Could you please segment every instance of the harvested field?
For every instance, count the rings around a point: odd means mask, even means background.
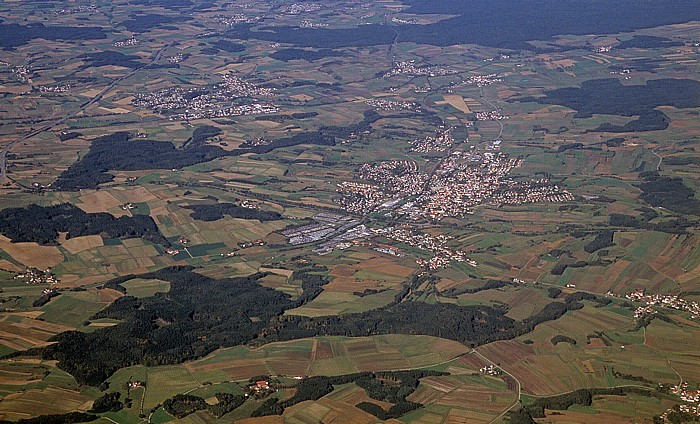
[[[135,203],[147,202],[152,201],[157,199],[156,196],[143,187],[135,187],[127,189],[121,191],[120,195],[124,197],[128,202]]]
[[[451,94],[453,95],[444,95],[443,98],[446,103],[458,110],[466,114],[471,113],[471,111],[465,101],[463,97],[459,95]]]
[[[56,246],[41,246],[36,243],[27,242],[17,243],[12,243],[11,240],[4,236],[0,236],[0,249],[8,254],[17,261],[28,267],[34,267],[40,269],[46,269],[57,265],[64,261],[64,257]]]
[[[469,349],[454,341],[425,336],[385,335],[362,338],[324,337],[269,344],[256,349],[241,347],[221,350],[203,359],[185,365],[194,375],[217,371],[225,372],[233,381],[261,374],[306,375],[336,375],[355,372],[389,370],[424,367],[444,362],[464,353]]]
[[[87,213],[110,212],[110,210],[115,208],[122,204],[122,202],[113,196],[109,191],[101,190],[79,197],[78,200],[81,202],[75,205]],[[128,215],[128,212],[119,210],[124,213],[119,215]]]
[[[90,236],[83,236],[69,239],[63,242],[61,245],[64,248],[71,254],[76,254],[83,251],[102,246],[104,245],[102,237],[98,235],[92,235]]]
[[[0,321],[0,344],[16,350],[22,350],[46,344],[49,338],[56,334],[73,329],[73,327],[66,326],[47,322],[28,317],[17,315],[4,315]]]
[[[0,404],[0,418],[15,420],[34,416],[50,414],[59,414],[77,410],[87,410],[92,404],[91,399],[75,391],[52,386],[43,389],[32,389],[17,393],[5,396]]]

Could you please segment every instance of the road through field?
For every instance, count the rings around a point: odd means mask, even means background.
[[[492,420],[491,420],[489,424],[494,423],[498,421],[507,413],[520,404],[521,400],[521,390],[522,386],[520,382],[517,378],[482,354],[473,348],[470,353],[478,356],[492,365],[496,367],[502,371],[507,375],[514,379],[517,384],[517,398],[515,402],[509,407],[502,412],[502,413]]]
[[[123,76],[114,80],[91,99],[84,103],[77,109],[58,119],[11,142],[0,151],[0,184],[4,183],[7,177],[7,156],[11,149],[17,144],[32,138],[53,128],[64,123],[89,107],[102,99],[104,95],[110,91],[122,81],[133,76],[140,71],[150,66],[161,58],[162,53],[165,49],[174,45],[176,43],[170,43],[159,49],[153,58],[147,63],[142,66],[135,69]]]

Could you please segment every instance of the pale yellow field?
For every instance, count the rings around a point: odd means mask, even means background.
[[[459,95],[452,94],[450,95],[444,95],[443,97],[446,103],[459,110],[465,113],[472,113],[465,101],[463,97]]]
[[[118,206],[122,203],[107,191],[101,190],[79,197],[80,203],[75,204],[80,208],[87,213],[106,212],[110,209]]]
[[[85,236],[68,239],[61,244],[69,253],[74,254],[93,248],[100,247],[104,245],[102,238],[98,235],[92,235],[90,236]]]
[[[30,242],[12,243],[10,239],[4,236],[0,236],[0,248],[17,261],[28,267],[34,267],[40,269],[46,269],[60,264],[65,259],[56,246],[41,246],[36,243]]]

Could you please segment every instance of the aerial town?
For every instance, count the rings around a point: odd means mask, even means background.
[[[178,112],[169,116],[169,120],[189,120],[206,118],[274,113],[278,111],[278,107],[269,102],[256,99],[267,98],[274,96],[274,89],[260,87],[252,83],[247,82],[232,74],[221,75],[222,82],[211,86],[192,88],[175,87],[152,93],[135,93],[133,104],[138,107],[148,108],[158,113]]]
[[[440,152],[444,151],[453,145],[455,140],[450,130],[448,130],[441,132],[437,132],[435,136],[428,136],[423,139],[415,140],[411,149],[412,152],[421,153]]]
[[[637,302],[642,302],[649,307],[657,306],[667,308],[688,312],[691,314],[691,318],[695,319],[700,316],[700,305],[696,302],[686,300],[677,295],[647,294],[644,289],[638,289],[624,296],[626,299]],[[645,313],[652,313],[649,311]],[[646,311],[648,308],[644,308]]]
[[[437,66],[425,67],[416,67],[413,61],[401,61],[394,64],[394,68],[385,75],[385,78],[397,75],[424,76],[434,77],[455,74],[456,71]]]
[[[414,102],[406,101],[395,101],[384,99],[371,99],[364,102],[368,105],[378,110],[391,111],[407,110],[414,111],[420,110],[420,105]]]
[[[477,262],[468,258],[465,252],[458,250],[452,250],[446,246],[451,237],[441,234],[434,236],[429,234],[416,231],[407,226],[402,228],[389,227],[384,229],[379,233],[400,243],[404,243],[408,245],[430,253],[435,255],[426,260],[420,258],[415,261],[420,266],[430,270],[434,270],[448,267],[452,261],[461,262],[465,262],[473,267],[477,267]]]
[[[406,201],[394,213],[407,216],[412,220],[427,219],[437,221],[447,217],[461,217],[473,213],[473,207],[484,203],[513,205],[538,202],[565,202],[575,199],[571,193],[545,179],[518,181],[508,177],[509,172],[521,165],[522,160],[499,152],[482,152],[473,148],[468,151],[455,151],[442,161],[432,175],[420,171],[416,163],[408,160],[382,162],[377,165],[365,164],[358,169],[357,178],[364,182],[346,181],[338,184],[338,191],[343,195],[339,202],[343,208],[350,213],[367,214],[380,209],[390,209]]]
[[[319,247],[314,250],[315,254],[324,255],[336,249],[344,249],[354,244],[374,246],[374,250],[399,257],[405,255],[395,247],[380,242],[368,241],[381,237],[416,248],[431,254],[430,259],[417,258],[415,263],[428,270],[434,270],[448,267],[453,261],[466,263],[476,268],[477,263],[467,257],[465,252],[458,250],[452,250],[446,244],[451,238],[443,234],[433,235],[417,231],[407,225],[399,227],[369,228],[358,220],[348,216],[324,212],[316,214],[311,218],[316,222],[280,232],[288,239],[288,244],[295,245],[318,243]]]
[[[44,271],[34,268],[28,268],[23,272],[15,274],[14,279],[23,281],[27,284],[57,284],[59,280],[50,268]]]
[[[214,16],[213,20],[221,25],[232,26],[243,23],[253,23],[259,20],[259,17],[250,17],[244,14],[238,13],[231,15],[218,15]]]
[[[504,75],[501,73],[496,73],[492,74],[473,76],[461,82],[464,84],[470,84],[475,85],[478,87],[482,87],[493,84],[498,82],[502,82]]]
[[[312,12],[319,10],[323,7],[319,4],[315,3],[293,3],[286,8],[286,13],[291,15],[295,15]]]
[[[700,0],[533,1],[393,0],[367,1],[273,0],[13,0],[0,4],[0,422],[223,423],[343,422],[536,424],[541,423],[700,423],[700,49]]]
[[[139,40],[133,37],[127,39],[114,42],[112,46],[119,47],[126,47],[133,46],[139,43]]]
[[[685,404],[678,405],[678,410],[683,413],[689,414],[700,417],[700,390],[693,390],[689,388],[689,383],[682,380],[680,384],[672,386],[670,390],[671,393],[677,395],[683,401],[687,403]],[[672,409],[670,409],[660,417],[666,422],[669,413],[671,413]]]

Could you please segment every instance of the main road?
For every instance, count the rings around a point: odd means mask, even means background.
[[[161,58],[162,52],[176,43],[171,43],[162,47],[149,62],[133,70],[127,74],[114,80],[91,99],[82,104],[79,108],[71,112],[65,116],[47,124],[40,128],[36,129],[25,135],[11,142],[0,151],[0,184],[4,183],[7,177],[7,156],[11,149],[18,143],[23,142],[66,122],[102,99],[104,95],[110,91],[122,81],[134,75],[140,71],[150,66]]]

